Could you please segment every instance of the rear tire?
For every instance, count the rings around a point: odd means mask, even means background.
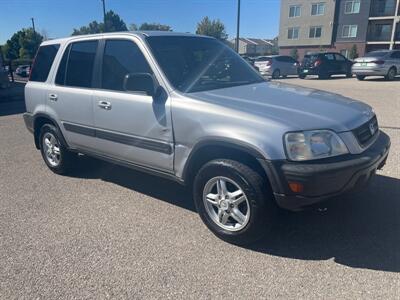
[[[72,168],[77,158],[76,154],[71,152],[65,147],[61,141],[61,134],[58,129],[58,128],[51,124],[44,124],[41,128],[39,138],[40,145],[40,149],[43,159],[50,170],[58,174],[65,174],[69,172]]]
[[[263,237],[268,231],[272,229],[278,209],[273,199],[272,192],[267,188],[267,184],[260,174],[249,167],[237,161],[225,159],[216,159],[205,164],[199,171],[194,180],[193,188],[195,204],[198,212],[202,220],[209,229],[218,237],[230,243],[241,245],[249,244]],[[235,204],[240,200],[240,204]]]
[[[397,71],[395,67],[391,67],[388,72],[386,76],[385,75],[385,80],[389,81],[393,81],[395,78],[397,74]]]
[[[272,75],[272,78],[275,79],[279,79],[280,75],[280,71],[281,70],[278,69],[274,70],[274,71]]]
[[[356,77],[359,81],[363,81],[364,80],[366,76],[362,75],[356,75]]]
[[[321,72],[318,76],[318,78],[322,80],[329,79],[330,77],[330,75],[329,74],[325,72]]]
[[[306,77],[306,75],[302,74],[301,74],[297,76],[301,79],[305,79]]]
[[[352,78],[353,76],[352,72],[350,71],[346,74],[346,78]]]

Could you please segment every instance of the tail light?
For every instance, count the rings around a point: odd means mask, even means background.
[[[378,61],[373,61],[370,63],[374,63],[380,65],[381,65],[385,63],[385,61],[381,60],[376,60]]]
[[[317,67],[321,65],[322,63],[323,62],[319,59],[314,62],[314,67]]]

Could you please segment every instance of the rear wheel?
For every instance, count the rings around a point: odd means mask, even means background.
[[[362,75],[356,75],[356,77],[359,81],[363,81],[364,80],[366,76]]]
[[[322,72],[318,75],[319,79],[329,79],[330,77],[330,75],[326,72],[324,71]]]
[[[54,172],[58,174],[64,174],[68,172],[72,167],[74,163],[76,158],[76,154],[69,151],[61,142],[61,134],[57,128],[53,125],[49,124],[44,124],[40,131],[40,135],[39,139],[40,143],[40,150],[43,158],[47,166]]]
[[[301,74],[297,76],[301,79],[305,79],[306,77],[306,75],[302,74]]]
[[[346,78],[352,78],[353,76],[352,72],[350,71],[349,70],[346,74]]]
[[[395,79],[397,72],[396,68],[395,67],[391,67],[393,68],[390,68],[386,76],[385,77],[386,80],[389,81],[393,81]]]
[[[216,159],[205,164],[200,170],[194,180],[194,197],[197,210],[201,218],[205,224],[215,235],[224,240],[236,244],[248,244],[261,238],[272,226],[277,210],[275,203],[273,203],[272,194],[267,188],[267,184],[259,174],[248,166],[236,161],[224,159]]]
[[[272,78],[275,79],[279,79],[280,75],[280,71],[281,70],[278,69],[274,70],[274,71],[272,75]]]

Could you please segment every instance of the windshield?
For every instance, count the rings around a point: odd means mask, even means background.
[[[367,57],[382,57],[388,54],[388,52],[386,51],[375,51],[368,53],[364,56]]]
[[[182,92],[188,93],[223,88],[241,85],[256,83],[264,81],[262,77],[244,60],[230,48],[222,43],[212,38],[183,36],[151,36],[146,39],[156,59],[163,70],[169,81],[176,89]]]

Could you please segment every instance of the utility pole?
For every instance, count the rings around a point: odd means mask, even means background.
[[[36,33],[35,28],[34,18],[32,17],[31,16],[32,26],[34,33]]]
[[[103,17],[104,29],[105,33],[107,31],[106,28],[106,15],[105,4],[105,0],[100,0],[102,1],[103,11]]]
[[[237,28],[235,44],[235,48],[236,52],[239,52],[239,37],[240,21],[240,0],[238,0],[237,13]]]

